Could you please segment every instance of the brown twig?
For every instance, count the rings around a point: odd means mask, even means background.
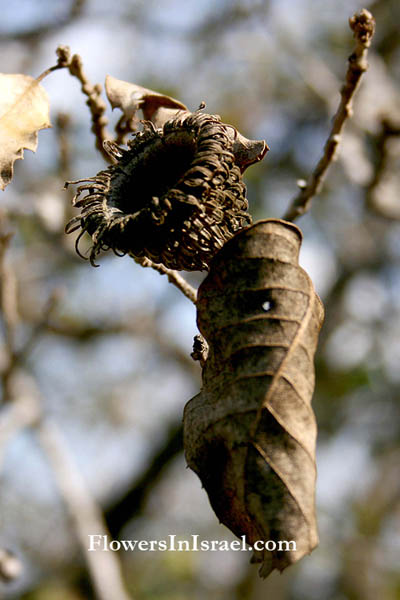
[[[72,57],[68,67],[71,75],[76,77],[81,82],[81,90],[88,98],[86,103],[90,110],[92,121],[92,126],[91,131],[95,134],[96,140],[96,147],[100,152],[107,162],[114,162],[103,146],[104,141],[111,138],[107,132],[106,127],[108,120],[104,115],[107,106],[101,96],[102,90],[102,86],[99,84],[92,85],[83,71],[83,65],[81,57],[75,53]]]
[[[63,45],[59,45],[56,50],[58,59],[57,64],[49,68],[36,78],[39,83],[51,73],[58,69],[67,68],[70,74],[78,79],[81,84],[81,90],[88,99],[86,103],[91,113],[92,125],[91,131],[94,133],[96,141],[95,145],[107,162],[113,162],[113,160],[106,151],[103,145],[105,140],[110,139],[110,135],[107,132],[106,127],[108,120],[104,115],[107,107],[101,96],[103,87],[99,84],[92,85],[84,72],[82,58],[77,54],[72,55],[69,46]]]
[[[176,271],[167,268],[161,264],[153,263],[150,259],[143,257],[141,258],[137,257],[133,257],[135,261],[143,267],[150,267],[154,269],[161,274],[166,275],[168,278],[169,282],[176,286],[185,296],[195,304],[196,304],[197,300],[197,291],[182,277]]]
[[[341,100],[336,114],[333,120],[332,129],[325,145],[323,154],[315,169],[307,181],[299,183],[300,191],[292,201],[283,218],[289,222],[304,214],[310,209],[312,198],[320,191],[328,169],[335,156],[339,144],[341,140],[341,134],[345,123],[352,113],[352,101],[363,74],[368,69],[367,55],[375,29],[375,20],[371,13],[364,8],[350,18],[349,23],[356,40],[356,48],[349,58],[348,68],[345,83],[341,91]]]
[[[39,83],[46,77],[53,72],[60,69],[68,68],[70,61],[70,50],[68,46],[59,46],[56,51],[58,59],[56,65],[53,66],[47,69],[38,76],[35,80]]]

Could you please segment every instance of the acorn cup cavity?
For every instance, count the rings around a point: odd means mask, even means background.
[[[111,142],[106,142],[105,147],[117,162],[93,177],[69,183],[80,183],[73,201],[74,206],[81,209],[80,215],[71,219],[66,228],[67,233],[81,229],[76,244],[79,254],[79,241],[84,232],[89,233],[93,242],[90,252],[91,264],[101,251],[111,249],[116,253],[148,258],[171,269],[188,270],[207,270],[212,257],[236,231],[251,223],[242,172],[246,167],[262,158],[267,150],[266,143],[246,140],[233,127],[223,124],[218,116],[204,113],[199,110],[193,113],[179,109],[157,129],[152,121],[144,121],[143,131],[136,133],[128,143],[128,149],[124,149]],[[243,159],[243,147],[247,154],[247,165]],[[242,141],[249,144],[250,151]]]

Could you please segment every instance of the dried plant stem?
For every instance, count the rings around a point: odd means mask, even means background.
[[[102,86],[99,84],[92,85],[84,73],[82,60],[80,56],[76,54],[72,56],[69,66],[69,70],[70,74],[76,77],[81,83],[81,91],[88,97],[87,104],[90,110],[92,121],[92,131],[95,135],[96,139],[96,147],[101,153],[107,162],[114,162],[104,148],[103,143],[106,139],[110,139],[110,135],[107,133],[106,128],[108,121],[104,114],[106,110],[106,105],[101,96]]]
[[[161,264],[154,263],[150,259],[143,257],[131,257],[139,264],[143,267],[150,267],[154,269],[160,273],[168,277],[169,282],[176,286],[185,296],[195,304],[196,304],[197,300],[197,293],[195,289],[182,277],[174,270],[167,268]]]
[[[39,83],[46,77],[53,72],[60,69],[65,68],[68,66],[66,65],[58,63],[57,64],[47,69],[39,75],[36,79],[37,82]]]
[[[110,135],[107,133],[106,126],[108,121],[104,114],[106,110],[106,105],[101,96],[102,90],[102,86],[99,84],[92,85],[83,70],[83,63],[81,57],[77,54],[71,55],[69,46],[59,45],[56,50],[58,58],[57,64],[44,71],[37,79],[38,82],[42,81],[49,74],[58,69],[67,68],[70,74],[78,79],[81,84],[81,90],[88,99],[86,102],[90,110],[92,121],[92,127],[91,129],[95,136],[96,140],[96,147],[108,162],[115,162],[103,147],[103,143],[106,139],[110,139]]]
[[[364,8],[350,18],[349,23],[356,40],[356,48],[349,58],[349,63],[345,83],[341,91],[341,100],[336,114],[333,120],[332,129],[325,145],[323,154],[315,169],[305,184],[300,183],[300,190],[296,197],[292,200],[291,204],[283,218],[289,222],[304,214],[310,209],[312,198],[320,191],[329,166],[334,159],[339,144],[341,140],[341,134],[345,123],[352,113],[352,101],[363,74],[368,69],[367,57],[368,51],[375,29],[375,20],[371,13]]]

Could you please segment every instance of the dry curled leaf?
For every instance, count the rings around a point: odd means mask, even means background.
[[[188,108],[181,102],[173,98],[138,85],[120,80],[108,75],[105,86],[107,96],[113,109],[117,107],[122,110],[124,119],[124,126],[129,128],[131,122],[131,131],[135,129],[136,112],[142,110],[144,119],[152,122],[156,128],[162,128],[167,121],[176,117],[178,113],[184,112],[189,114]],[[232,150],[235,157],[235,163],[242,172],[251,165],[262,160],[269,148],[264,140],[249,140],[239,133],[235,127],[227,125],[227,134],[232,144]],[[206,107],[203,102],[201,108]],[[186,117],[182,114],[182,118]]]
[[[142,87],[138,85],[120,80],[108,75],[106,79],[105,87],[107,96],[113,109],[120,108],[124,114],[126,121],[134,119],[137,112],[140,108],[143,112],[144,119],[152,121],[156,127],[161,127],[165,121],[175,116],[177,111],[187,111],[187,107],[177,100],[157,92]]]
[[[209,274],[199,289],[197,307],[198,326],[209,345],[209,353],[203,371],[203,389],[184,408],[184,445],[188,464],[199,476],[208,494],[212,506],[219,519],[239,537],[244,535],[251,546],[258,540],[270,541],[269,550],[254,551],[253,562],[261,562],[260,575],[265,577],[274,569],[282,570],[313,550],[318,541],[314,502],[316,473],[315,464],[316,423],[311,404],[314,382],[313,359],[323,318],[323,307],[306,272],[297,264],[302,235],[294,224],[278,220],[266,220],[242,230],[234,236],[214,258]],[[288,541],[296,542],[296,549],[280,544]]]
[[[23,159],[23,150],[28,149],[35,152],[38,144],[38,131],[51,126],[49,118],[49,103],[47,94],[43,87],[32,77],[21,74],[0,74],[0,188],[4,190],[11,180],[13,175],[13,165],[16,159]]]

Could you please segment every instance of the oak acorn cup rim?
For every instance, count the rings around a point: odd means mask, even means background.
[[[252,222],[248,209],[245,186],[242,179],[242,173],[246,167],[262,158],[267,150],[265,143],[254,159],[245,164],[236,156],[234,146],[244,138],[232,126],[222,123],[220,117],[202,112],[202,107],[193,113],[181,110],[157,129],[151,121],[144,121],[143,131],[136,133],[128,143],[128,149],[121,148],[112,142],[105,142],[105,149],[118,161],[93,177],[65,183],[79,184],[72,204],[81,210],[80,214],[70,220],[66,227],[66,233],[81,230],[75,244],[78,254],[80,239],[85,232],[89,233],[93,242],[90,252],[90,260],[93,265],[98,254],[103,250],[111,249],[118,255],[129,254],[136,258],[146,257],[169,268],[185,270],[208,270],[212,258],[235,233]]]

